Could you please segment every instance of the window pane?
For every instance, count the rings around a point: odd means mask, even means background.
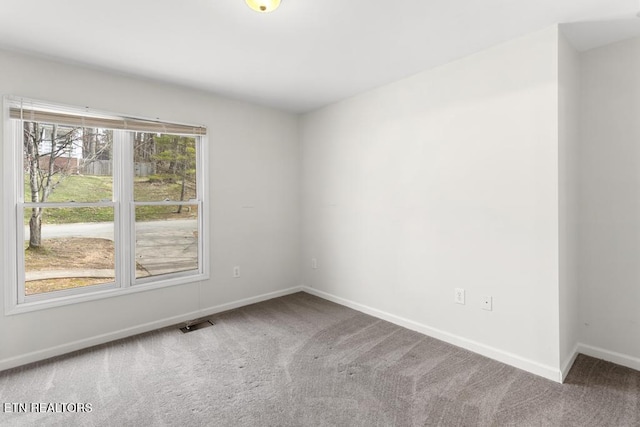
[[[136,260],[136,278],[161,275],[198,269],[198,230],[197,205],[179,206],[137,206],[136,211],[135,242]],[[149,220],[148,212],[153,211],[155,216],[158,210],[162,210],[166,214],[173,214],[178,211],[189,215],[181,219],[158,219]]]
[[[134,201],[187,201],[196,198],[196,138],[165,134],[135,133],[134,138],[134,162],[135,168]]]
[[[24,201],[29,202],[96,202],[102,200],[111,200],[113,183],[112,174],[112,131],[74,127],[34,122],[24,122],[23,166],[24,172]]]
[[[114,209],[110,207],[104,208],[92,208],[99,217],[109,219],[105,222],[91,223],[75,220],[84,216],[77,211],[84,208],[61,208],[25,209],[25,294],[31,295],[60,290],[113,282],[115,277],[114,244]],[[56,218],[62,222],[56,224],[47,222],[45,218]],[[38,232],[38,214],[42,220],[39,234]]]

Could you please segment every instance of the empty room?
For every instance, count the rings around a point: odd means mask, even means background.
[[[451,0],[324,0],[113,0],[108,2],[0,0],[0,161],[2,175],[0,221],[0,425],[310,426],[640,426],[640,2],[636,0]]]

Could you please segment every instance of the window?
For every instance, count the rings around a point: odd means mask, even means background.
[[[205,188],[206,179],[202,162],[207,130],[203,127],[124,117],[7,96],[5,103],[6,120],[4,144],[5,181],[13,184],[5,186],[8,211],[6,228],[16,246],[7,249],[10,269],[7,273],[8,312],[18,312],[157,287],[203,280],[207,277],[206,207]]]

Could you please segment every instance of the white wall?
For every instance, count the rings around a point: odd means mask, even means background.
[[[581,56],[582,77],[581,84],[581,140],[579,162],[579,237],[578,267],[580,287],[580,310],[581,342],[587,346],[586,352],[640,369],[640,266],[640,38],[635,38],[585,52]]]
[[[0,370],[33,360],[148,329],[194,316],[198,310],[213,311],[252,301],[264,294],[273,295],[299,285],[299,257],[298,132],[296,116],[186,89],[25,56],[0,50],[0,94],[9,94],[139,116],[206,125],[209,131],[209,158],[206,164],[210,174],[212,278],[207,282],[178,286],[24,314],[0,317]],[[241,265],[242,278],[231,279],[233,265]],[[0,292],[0,307],[4,307],[4,292]],[[0,242],[6,240],[0,230]]]
[[[559,251],[560,303],[559,307],[560,321],[560,363],[563,375],[567,374],[573,362],[579,337],[579,292],[577,276],[577,208],[577,161],[580,133],[580,60],[578,52],[571,46],[564,36],[560,32],[559,40],[559,144]]]
[[[301,122],[303,191],[302,195],[304,283],[322,295],[374,312],[428,333],[556,380],[559,376],[559,295],[558,28],[550,28],[360,95],[304,116]],[[455,287],[466,288],[467,305],[453,304]],[[493,311],[482,311],[480,302],[483,295],[493,296]],[[311,269],[310,258],[318,258],[318,269]]]

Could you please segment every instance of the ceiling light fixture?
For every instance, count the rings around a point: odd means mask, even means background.
[[[278,8],[282,0],[245,0],[247,5],[252,9],[258,12],[262,13],[266,13],[271,12]]]

